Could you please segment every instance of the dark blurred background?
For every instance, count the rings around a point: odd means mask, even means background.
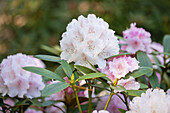
[[[8,55],[13,54],[20,52],[27,54],[50,54],[41,48],[41,45],[46,45],[50,47],[57,45],[61,38],[61,34],[65,31],[67,25],[73,18],[77,18],[80,14],[86,16],[90,13],[93,13],[102,18],[109,23],[111,29],[115,30],[117,35],[122,35],[122,31],[130,27],[130,23],[136,22],[138,27],[142,27],[151,33],[152,41],[162,42],[162,39],[165,34],[170,34],[170,0],[91,0],[87,1],[79,0],[0,0],[0,61]]]

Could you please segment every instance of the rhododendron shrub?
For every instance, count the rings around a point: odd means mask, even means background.
[[[136,27],[136,23],[132,23],[130,28],[123,31],[122,36],[115,35],[115,30],[109,29],[109,24],[102,19],[93,14],[89,14],[87,17],[79,16],[78,19],[74,19],[67,25],[66,30],[62,35],[62,39],[60,41],[61,52],[60,56],[44,55],[35,55],[35,56],[19,53],[15,55],[10,55],[1,62],[0,67],[0,113],[70,113],[145,113],[170,113],[170,81],[169,76],[170,68],[170,35],[165,35],[162,44],[152,42],[150,33],[143,28]],[[57,63],[58,67],[54,70],[47,70],[45,64],[40,60]]]

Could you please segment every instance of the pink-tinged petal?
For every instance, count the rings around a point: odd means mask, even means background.
[[[136,81],[133,77],[131,77],[127,79],[122,79],[118,81],[117,85],[121,85],[122,86],[127,90],[138,90],[140,88],[140,84],[137,82]]]
[[[124,50],[125,48],[127,52],[134,54],[138,51],[141,50],[139,51],[143,51],[149,53],[151,52],[151,47],[150,49],[151,42],[150,33],[146,31],[142,28],[138,28],[136,27],[136,23],[132,24],[134,23],[132,23],[130,28],[124,31],[123,32],[123,36],[125,40],[126,38],[126,42],[127,46],[121,48]]]
[[[1,92],[4,97],[7,93],[10,97],[14,97],[17,96],[21,98],[25,97],[23,96],[28,96],[28,98],[31,98],[40,96],[40,91],[44,88],[44,84],[42,80],[42,76],[32,73],[23,69],[23,67],[29,66],[33,66],[36,67],[37,65],[33,58],[32,58],[29,56],[25,55],[21,53],[19,53],[15,55],[11,55],[6,58],[8,59],[4,59],[0,65],[1,70],[0,75],[0,94]],[[28,95],[32,93],[33,94],[32,96]],[[36,94],[35,92],[36,90]]]

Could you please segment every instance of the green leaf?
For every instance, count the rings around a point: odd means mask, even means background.
[[[121,113],[126,113],[126,110],[119,108],[118,107],[118,111]]]
[[[111,88],[117,91],[122,91],[127,92],[127,91],[124,87],[119,85],[115,86],[110,85]]]
[[[82,80],[95,78],[102,77],[106,76],[106,74],[102,73],[92,73],[82,76],[76,80],[78,81]]]
[[[101,78],[103,78],[103,79],[111,82],[112,84],[112,81],[106,76],[105,76]]]
[[[99,72],[95,66],[93,65],[88,61],[87,61],[97,74]]]
[[[62,66],[64,71],[69,78],[71,78],[72,74],[72,70],[70,66],[67,62],[68,61],[62,60],[61,63]]]
[[[75,65],[75,68],[80,71],[86,74],[94,73],[96,72],[86,67],[78,65]]]
[[[163,54],[169,56],[170,56],[170,53],[164,52],[154,51],[151,53],[156,54]]]
[[[63,78],[67,76],[64,71],[62,67],[62,65],[60,65],[55,71],[55,73],[59,75],[59,76]]]
[[[45,45],[42,45],[41,48],[47,51],[56,55],[59,55],[61,52],[60,48],[58,47],[53,46],[55,47],[49,47]]]
[[[144,90],[127,90],[128,93],[126,93],[130,96],[141,96],[142,93],[146,93],[145,92]]]
[[[114,36],[118,37],[119,41],[120,40],[126,41],[122,36],[116,35]]]
[[[61,58],[59,57],[48,55],[35,55],[34,57],[39,59],[52,62],[56,62],[60,63],[61,62]]]
[[[27,99],[35,106],[42,106],[42,102],[41,104],[37,99]]]
[[[129,78],[131,75],[133,78],[137,78],[148,73],[153,71],[153,69],[149,67],[140,67],[139,69],[134,71],[131,73],[127,74],[125,78]]]
[[[126,55],[130,55],[130,53],[124,53],[120,54],[108,57],[109,58],[105,58],[105,60],[108,59],[113,58],[119,56]]]
[[[29,71],[43,76],[51,79],[56,79],[56,80],[64,82],[64,78],[63,80],[60,76],[53,72],[43,68],[35,67],[23,67],[23,69]]]
[[[65,82],[60,82],[52,84],[46,86],[42,91],[42,96],[48,96],[61,91],[67,88],[68,86],[69,88],[69,84]]]
[[[140,82],[140,87],[141,89],[145,89],[148,88],[148,85],[141,83]]]
[[[52,105],[56,103],[56,101],[53,101],[49,100],[42,103],[42,105],[43,107]]]
[[[137,58],[140,63],[138,64],[142,67],[149,67],[153,69],[152,62],[151,61],[145,52],[140,51],[138,52],[137,53]],[[153,70],[145,75],[149,76],[148,77],[152,75],[153,71]]]
[[[165,35],[163,39],[163,42],[164,52],[169,53],[170,53],[170,35]]]
[[[157,77],[155,72],[153,72],[152,76],[148,77],[150,83],[153,89],[154,88],[155,90],[156,87],[160,87],[159,81]]]
[[[91,86],[102,89],[109,91],[112,91],[110,90],[105,87],[104,88],[102,84],[98,84],[96,85],[91,85]]]

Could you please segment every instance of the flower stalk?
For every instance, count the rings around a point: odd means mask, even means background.
[[[82,113],[82,111],[78,97],[77,91],[75,87],[73,85],[72,88],[73,88],[76,99],[78,108],[80,113]]]
[[[107,108],[113,95],[114,94],[113,90],[112,90],[109,97],[105,106],[104,110],[107,110]]]
[[[89,99],[88,103],[89,101],[88,108],[88,113],[91,113],[92,111],[92,93],[91,84],[91,80],[88,80],[88,91]]]

